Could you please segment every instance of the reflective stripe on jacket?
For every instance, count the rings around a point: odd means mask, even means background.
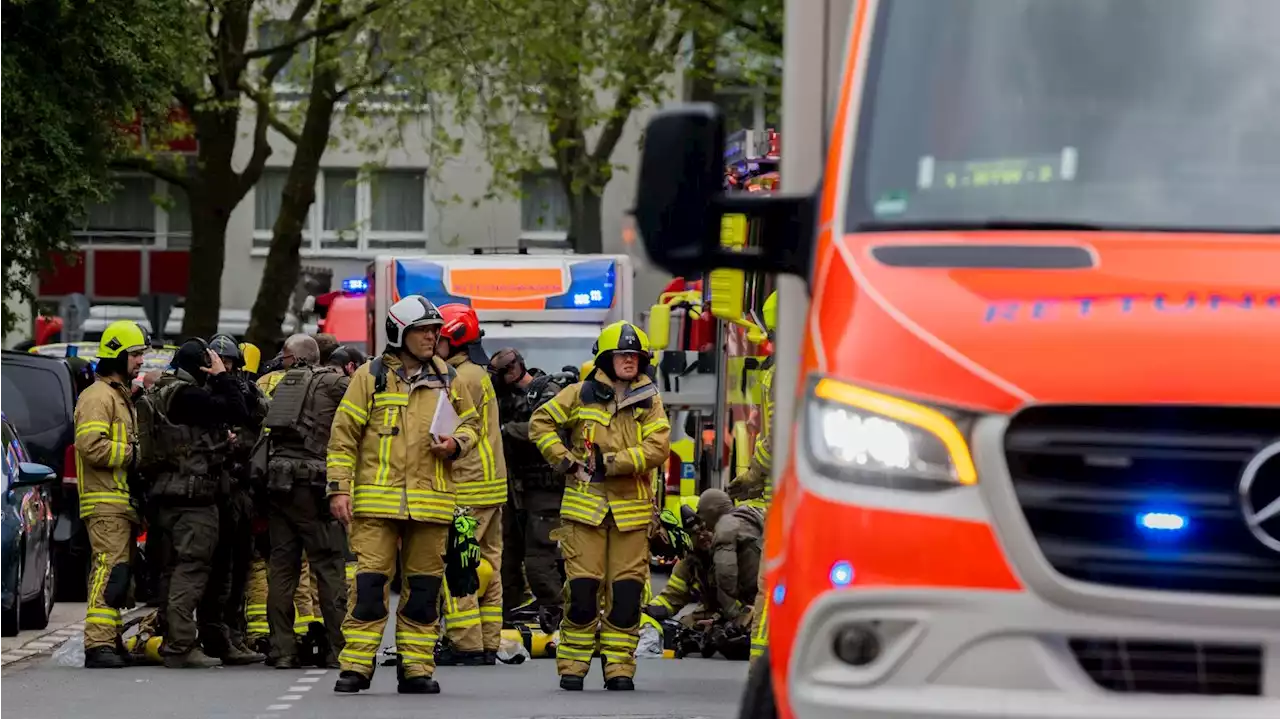
[[[502,435],[496,396],[488,371],[460,353],[447,360],[456,370],[455,388],[460,395],[466,395],[478,410],[480,432],[475,451],[453,462],[453,477],[457,485],[457,502],[462,506],[486,507],[504,504],[507,499],[507,470],[502,444]]]
[[[430,371],[425,367],[410,385],[403,375],[402,363],[397,356],[386,354],[381,357],[386,369],[386,387],[377,393],[370,361],[354,373],[333,421],[327,455],[327,494],[351,494],[354,515],[445,523],[451,522],[457,502],[449,462],[428,451],[434,442],[430,430],[439,400],[451,401],[460,421],[452,436],[460,449],[455,461],[474,449],[479,435],[479,414],[469,397],[457,393],[453,370],[440,358],[432,358]]]
[[[587,466],[589,459],[589,443],[600,448],[605,465],[604,480],[596,482],[583,482],[568,476],[561,507],[561,518],[598,527],[611,510],[619,530],[629,531],[647,528],[655,512],[648,472],[664,464],[669,454],[670,426],[657,388],[647,376],[642,376],[630,385],[621,399],[613,397],[612,382],[598,370],[591,378],[568,387],[540,406],[531,417],[529,435],[544,457],[554,467],[563,467],[571,463]],[[559,434],[561,428],[568,430],[572,448],[566,446]]]
[[[136,445],[136,415],[128,390],[123,386],[100,377],[80,394],[75,409],[75,448],[78,483],[80,518],[95,515],[126,515],[136,521],[137,514],[130,500],[127,475]]]

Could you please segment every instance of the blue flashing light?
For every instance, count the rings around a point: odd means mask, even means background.
[[[852,583],[855,575],[853,567],[848,561],[841,560],[834,563],[830,571],[830,580],[833,586],[838,587],[845,587]]]
[[[1181,514],[1165,511],[1151,511],[1138,514],[1136,520],[1139,527],[1143,530],[1165,534],[1177,533],[1185,530],[1188,525],[1188,518]]]
[[[368,292],[368,282],[366,278],[362,277],[345,278],[342,283],[342,290],[347,293],[356,294],[362,294]]]
[[[772,595],[772,600],[775,605],[781,605],[784,601],[786,592],[784,584],[775,585]]]

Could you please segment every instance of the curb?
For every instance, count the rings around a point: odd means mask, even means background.
[[[19,647],[5,650],[0,656],[0,667],[7,667],[18,662],[34,657],[50,654],[67,641],[82,634],[84,630],[84,622],[80,621],[46,632],[31,639]],[[136,608],[127,612],[122,615],[122,621],[126,624],[131,620],[155,609],[152,607],[144,606]]]

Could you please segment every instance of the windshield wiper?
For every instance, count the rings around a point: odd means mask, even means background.
[[[1116,226],[1106,226],[1094,223],[1036,220],[1024,220],[997,218],[978,220],[952,220],[891,222],[879,221],[860,223],[851,230],[858,232],[951,231],[995,230],[1090,231],[1089,232],[1130,229]]]

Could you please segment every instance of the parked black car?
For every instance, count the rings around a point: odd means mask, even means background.
[[[90,550],[85,526],[79,518],[78,493],[74,447],[74,408],[77,395],[77,372],[85,374],[84,361],[75,361],[75,369],[67,359],[21,352],[3,351],[0,400],[5,415],[17,431],[30,454],[30,461],[50,467],[61,481],[52,487],[53,511],[55,516],[53,557],[60,601],[85,601]]]
[[[48,624],[56,596],[56,579],[53,560],[53,538],[54,526],[53,497],[57,474],[48,466],[31,462],[20,437],[6,415],[3,419],[3,458],[2,527],[0,534],[0,553],[2,557],[2,636],[14,636],[21,629],[44,629]]]

